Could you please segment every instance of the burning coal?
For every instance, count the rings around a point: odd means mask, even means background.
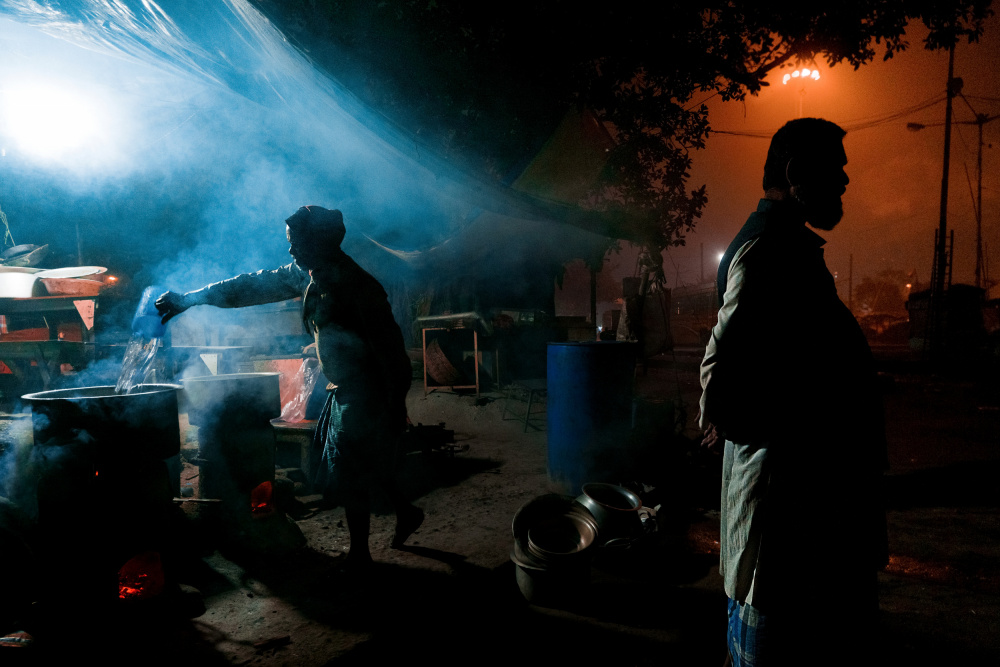
[[[162,594],[167,586],[162,562],[159,552],[148,551],[137,555],[125,563],[120,569],[118,574],[119,588],[119,599],[129,601],[147,600]]]

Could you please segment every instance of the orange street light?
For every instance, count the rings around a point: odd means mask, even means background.
[[[803,67],[803,68],[795,70],[789,73],[784,74],[782,81],[785,86],[791,82],[811,80],[820,80],[820,72],[814,68]],[[797,117],[802,117],[803,100],[805,93],[804,86],[800,91],[798,103],[798,112]]]
[[[802,69],[794,71],[790,73],[786,73],[783,78],[783,84],[787,84],[794,79],[800,79],[804,80],[807,79],[818,80],[820,76],[819,70],[807,68],[802,68]]]

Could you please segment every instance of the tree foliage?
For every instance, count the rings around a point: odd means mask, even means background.
[[[594,7],[566,0],[506,0],[502,2],[467,2],[463,0],[255,0],[292,40],[369,104],[454,161],[496,181],[509,181],[542,144],[563,114],[574,105],[593,111],[617,140],[602,175],[581,205],[595,210],[631,210],[645,215],[617,219],[644,222],[609,231],[656,249],[684,243],[707,202],[706,187],[688,187],[693,152],[703,147],[710,130],[707,106],[700,101],[715,93],[725,100],[739,100],[760,90],[765,76],[777,67],[816,58],[857,68],[881,54],[886,59],[908,47],[905,30],[911,21],[921,20],[930,30],[924,46],[931,49],[946,48],[960,39],[977,40],[991,11],[989,0],[840,0],[821,3],[728,1],[696,3],[623,0]]]
[[[912,289],[914,277],[904,271],[888,269],[880,271],[875,277],[867,276],[854,288],[853,302],[855,311],[862,314],[888,314],[901,316],[906,314],[906,301],[908,294]],[[907,285],[912,286],[908,290]]]

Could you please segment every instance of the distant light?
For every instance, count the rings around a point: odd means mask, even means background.
[[[810,78],[817,81],[820,77],[819,70],[807,68],[803,68],[800,70],[796,70],[790,73],[785,74],[782,79],[783,84],[788,84],[791,79],[796,78]]]
[[[720,252],[719,254],[718,252],[718,261],[720,261],[720,263],[723,258],[725,253],[724,252]]]
[[[912,288],[912,284],[911,283],[907,283],[905,286],[907,290],[908,290]]]
[[[106,116],[97,99],[75,91],[66,86],[30,83],[19,86],[13,84],[4,90],[1,124],[20,150],[37,157],[57,159],[102,141]]]

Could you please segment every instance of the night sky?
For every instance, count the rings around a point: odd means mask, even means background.
[[[835,231],[825,233],[827,266],[846,282],[853,254],[854,286],[864,277],[888,269],[916,272],[917,280],[926,285],[932,265],[934,234],[939,225],[944,136],[945,102],[893,119],[893,115],[942,96],[947,83],[948,52],[928,52],[922,47],[923,25],[916,25],[908,32],[910,48],[886,62],[879,60],[856,71],[845,64],[830,68],[820,60],[818,81],[784,85],[780,82],[787,69],[774,71],[767,79],[772,85],[742,104],[709,100],[713,130],[769,136],[785,122],[797,116],[801,99],[802,115],[828,118],[849,130],[845,138],[850,184],[844,199],[845,217]],[[690,236],[686,247],[670,251],[665,268],[669,280],[687,284],[698,282],[703,246],[707,274],[714,274],[715,262],[762,195],[761,180],[768,139],[717,134],[710,138],[706,149],[696,154],[691,183],[707,183],[709,202],[695,234]],[[948,229],[955,231],[953,282],[974,283],[975,221],[969,183],[976,189],[977,128],[974,124],[953,126],[948,204]],[[993,16],[980,43],[956,47],[955,76],[964,79],[963,93],[977,113],[992,116],[1000,113],[1000,20]],[[983,177],[983,235],[993,279],[1000,278],[1000,159],[997,153],[1000,119],[984,124]],[[955,98],[953,119],[958,123],[976,118],[964,100]],[[907,122],[929,126],[918,132],[907,130]]]

